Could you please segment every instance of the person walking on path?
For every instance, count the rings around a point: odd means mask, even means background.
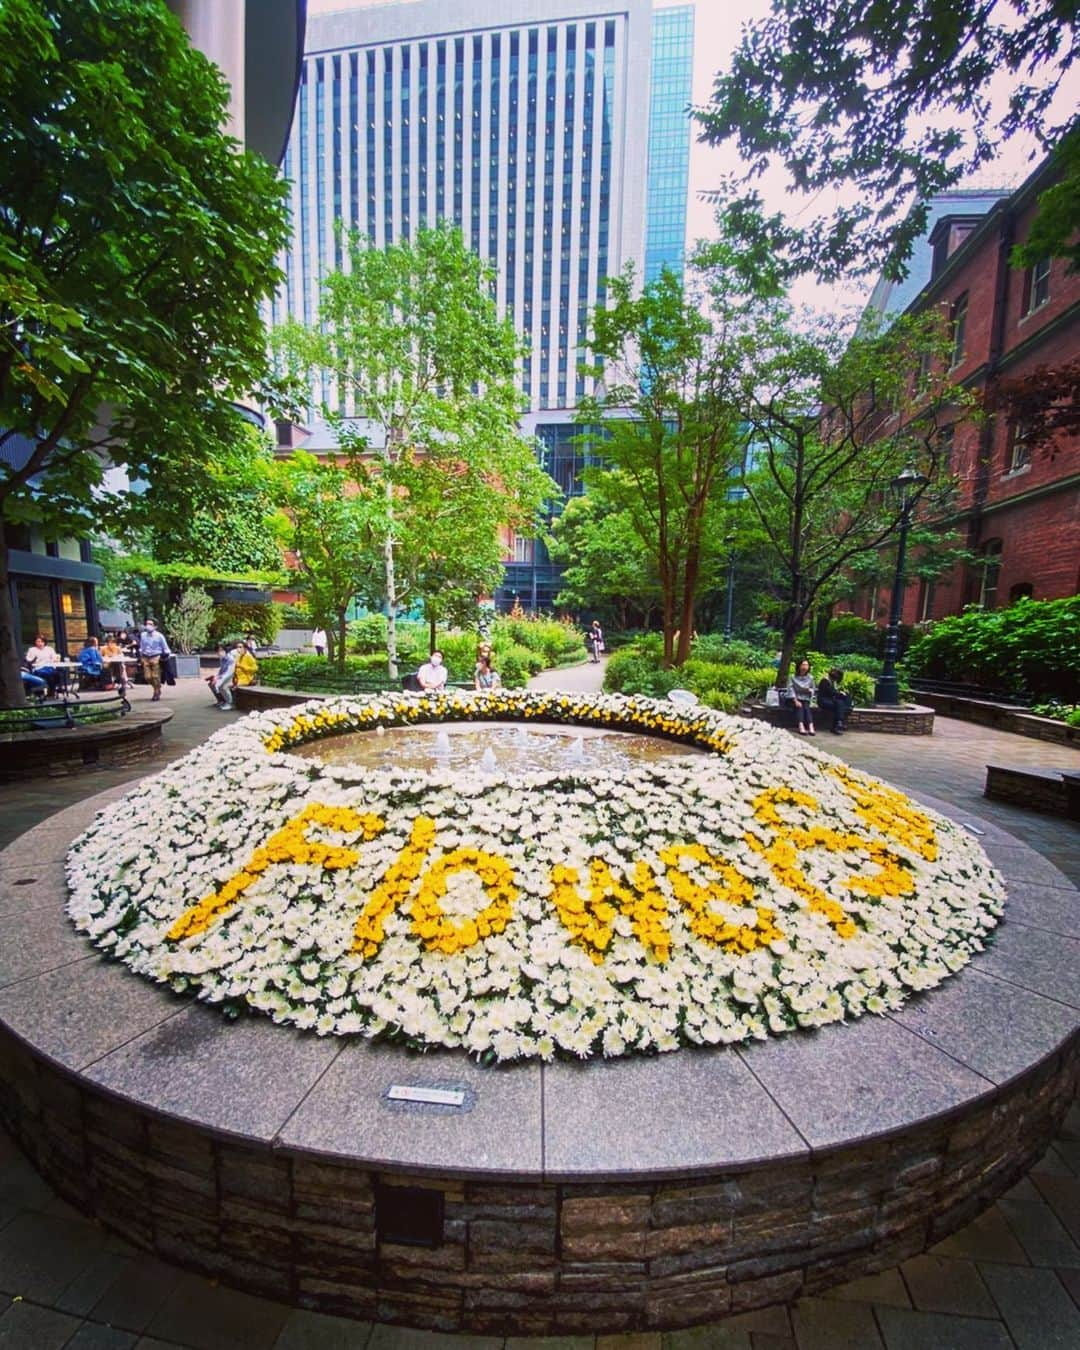
[[[153,690],[151,701],[159,701],[161,696],[162,670],[163,662],[171,656],[171,651],[162,633],[157,630],[155,621],[148,619],[140,636],[139,643],[139,656],[144,677]]]
[[[594,663],[599,663],[605,648],[602,629],[599,621],[594,619],[586,638],[586,643],[591,659]]]
[[[327,650],[327,636],[326,631],[321,628],[316,628],[312,634],[312,644],[316,655],[320,657],[325,657]]]

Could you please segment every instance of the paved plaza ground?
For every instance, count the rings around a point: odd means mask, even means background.
[[[904,1266],[836,1288],[827,1295],[677,1333],[535,1341],[442,1335],[308,1314],[229,1290],[147,1256],[80,1216],[53,1193],[0,1131],[0,1350],[337,1350],[471,1350],[476,1347],[624,1350],[1076,1350],[1080,1345],[1080,1106],[1075,1104],[1060,1135],[1031,1173],[976,1222]],[[929,793],[951,804],[962,821],[968,811],[991,820],[1036,849],[1080,886],[1080,829],[1061,820],[987,801],[981,796],[986,763],[1080,768],[1080,752],[941,718],[931,739],[870,734],[818,737],[819,744],[857,766],[913,791]],[[49,815],[94,793],[136,779],[195,747],[234,715],[216,712],[202,683],[190,680],[165,693],[174,712],[160,756],[147,764],[0,789],[0,848]],[[598,688],[603,667],[587,665],[539,676],[533,686],[581,691]]]

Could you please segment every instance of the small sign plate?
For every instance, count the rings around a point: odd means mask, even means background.
[[[467,1092],[461,1089],[447,1089],[432,1087],[410,1085],[392,1084],[386,1094],[388,1100],[395,1101],[457,1107],[464,1107]]]

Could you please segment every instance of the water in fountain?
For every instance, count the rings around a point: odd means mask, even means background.
[[[531,726],[487,723],[391,729],[382,734],[365,731],[324,738],[297,749],[296,754],[328,764],[359,765],[383,769],[411,768],[426,771],[465,773],[478,767],[485,773],[558,772],[587,766],[592,773],[617,772],[636,762],[649,762],[675,755],[698,754],[703,752],[658,738],[596,729],[582,733],[576,728],[537,724]]]

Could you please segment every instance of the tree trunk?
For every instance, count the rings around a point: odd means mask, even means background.
[[[429,636],[429,655],[436,650],[436,614],[433,607],[428,607],[428,614]]]
[[[695,614],[695,597],[700,567],[700,555],[696,548],[688,552],[684,573],[679,635],[679,640],[675,656],[675,666],[682,666],[689,657],[694,630]]]
[[[393,532],[394,518],[394,492],[393,483],[389,473],[389,467],[392,456],[392,444],[388,449],[386,480],[385,484],[387,516],[384,549],[385,582],[388,624],[387,629],[387,650],[388,674],[391,680],[398,679],[396,617],[397,606]]]
[[[346,619],[347,609],[341,609],[336,612],[337,626],[337,640],[338,650],[336,654],[336,663],[339,670],[343,672],[345,667],[347,623]]]
[[[824,651],[827,640],[827,630],[832,618],[835,605],[831,603],[817,607],[814,620],[813,649],[817,651]]]
[[[9,580],[9,560],[7,547],[0,541],[0,707],[16,707],[25,705],[26,699],[20,674],[21,662],[21,645],[15,627],[14,608],[12,603]]]

